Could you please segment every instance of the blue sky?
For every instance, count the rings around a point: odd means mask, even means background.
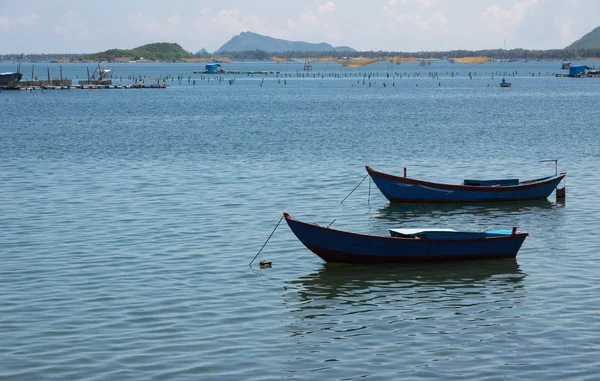
[[[216,1],[194,0],[110,0],[92,1],[70,0],[31,0],[18,2],[3,0],[0,6],[0,53],[89,53],[114,48],[131,48],[151,42],[177,42],[192,53],[202,48],[213,51],[244,30],[287,40],[330,43],[335,46],[347,45],[359,50],[428,51],[435,50],[503,48],[551,49],[564,47],[600,25],[600,0],[290,0],[226,0]]]

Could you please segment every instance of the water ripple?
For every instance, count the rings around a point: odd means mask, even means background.
[[[2,92],[4,123],[0,131],[0,261],[0,379],[157,380],[231,380],[486,379],[595,380],[599,364],[597,229],[600,212],[597,201],[598,133],[599,108],[573,106],[566,98],[593,105],[599,86],[597,81],[564,81],[551,75],[530,77],[528,71],[555,71],[556,62],[510,63],[518,73],[509,92],[499,92],[491,71],[508,70],[508,62],[459,67],[439,62],[431,70],[457,72],[442,83],[402,75],[416,68],[374,66],[376,87],[351,86],[360,72],[320,66],[319,71],[345,75],[337,78],[291,78],[285,87],[268,75],[262,88],[258,77],[240,76],[232,87],[213,80],[194,86],[174,84],[162,92]],[[530,233],[516,260],[386,267],[327,265],[302,246],[283,223],[258,258],[274,261],[270,270],[247,266],[285,211],[303,220],[369,234],[385,234],[392,227],[433,225],[476,230],[517,226]],[[398,174],[407,166],[409,176],[454,184],[469,176],[536,178],[555,170],[537,160],[559,157],[559,170],[567,170],[567,199],[503,204],[441,205],[390,205],[367,180],[340,204],[365,175],[364,165]],[[115,65],[115,70],[170,74],[190,71],[191,64],[147,64]],[[85,73],[85,64],[69,64],[70,76]],[[396,77],[395,86],[381,87],[386,71]],[[288,75],[296,76],[295,63],[288,63]],[[246,68],[257,63],[232,63]],[[479,74],[469,81],[468,71]]]

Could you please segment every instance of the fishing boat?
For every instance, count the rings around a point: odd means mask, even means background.
[[[406,167],[404,171],[404,177],[383,173],[366,166],[366,170],[377,187],[390,202],[408,203],[429,202],[469,202],[514,201],[545,199],[556,189],[558,185],[566,176],[566,172],[555,173],[555,175],[527,181],[519,181],[519,179],[473,180],[464,180],[461,185],[443,184],[413,179],[406,177]]]
[[[512,230],[460,231],[445,228],[437,229],[389,229],[390,236],[377,236],[353,233],[299,221],[291,217],[288,213],[284,213],[285,220],[292,231],[303,245],[326,262],[361,264],[426,262],[433,262],[457,260],[470,260],[515,258],[528,233],[518,231],[514,226]]]
[[[92,78],[95,79],[97,74],[100,80],[106,79],[106,78],[111,76],[112,75],[112,71],[111,69],[101,68],[100,64],[98,64],[98,66],[92,75]]]
[[[20,81],[22,77],[22,73],[18,72],[7,72],[5,73],[0,73],[0,88],[13,89],[15,89],[19,87],[19,81]]]
[[[500,87],[511,87],[511,83],[510,82],[506,82],[506,80],[507,79],[503,78],[500,84]]]

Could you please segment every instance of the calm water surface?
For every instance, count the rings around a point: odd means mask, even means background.
[[[599,221],[598,184],[600,120],[600,79],[555,78],[560,62],[498,63],[471,66],[438,62],[428,66],[375,64],[358,70],[317,63],[307,77],[300,63],[227,63],[224,69],[281,71],[281,75],[233,75],[201,77],[198,64],[120,64],[111,66],[118,82],[128,83],[131,76],[166,77],[169,88],[162,90],[3,91],[0,95],[0,263],[0,380],[82,379],[89,380],[221,380],[486,379],[595,380],[600,369]],[[363,233],[386,235],[389,228],[431,225],[470,229],[518,227],[530,233],[516,260],[449,264],[375,267],[327,265],[301,245],[285,225],[279,227],[257,260],[272,259],[273,269],[248,266],[285,210],[300,219]],[[395,174],[407,166],[409,176],[458,184],[467,177],[516,177],[524,180],[554,173],[554,165],[537,161],[558,157],[560,171],[567,171],[567,201],[557,203],[554,194],[544,201],[510,204],[393,206],[365,180],[343,204],[339,203],[365,176],[364,165]],[[63,64],[63,75],[74,79],[87,77],[85,64]],[[35,64],[35,75],[44,78],[47,65],[57,77],[59,64]],[[498,88],[503,74],[514,84],[509,90]],[[16,64],[2,63],[0,72],[14,70]],[[31,64],[22,64],[22,72],[31,73]]]

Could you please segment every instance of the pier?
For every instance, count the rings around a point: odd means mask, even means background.
[[[84,89],[88,90],[103,89],[136,89],[165,88],[169,85],[163,83],[154,83],[152,84],[138,83],[122,85],[120,84],[106,84],[88,83],[84,84],[80,83],[75,85],[69,84],[48,84],[47,81],[22,81],[19,87],[15,88],[15,90],[27,90],[31,91],[36,90],[67,90]]]
[[[34,74],[34,67],[32,64],[32,72],[30,80],[21,80],[12,87],[6,87],[7,90],[27,90],[31,91],[38,90],[60,90],[83,89],[146,89],[165,88],[169,86],[166,83],[166,78],[154,77],[156,78],[136,77],[132,77],[133,83],[123,84],[113,84],[111,79],[106,78],[107,74],[111,74],[111,70],[103,69],[99,66],[90,78],[89,67],[87,70],[87,80],[78,80],[75,85],[71,79],[63,78],[62,71],[62,66],[60,66],[60,78],[51,78],[50,69],[47,69],[47,80],[38,79]],[[97,73],[100,78],[94,78]],[[17,71],[20,72],[20,64]]]

